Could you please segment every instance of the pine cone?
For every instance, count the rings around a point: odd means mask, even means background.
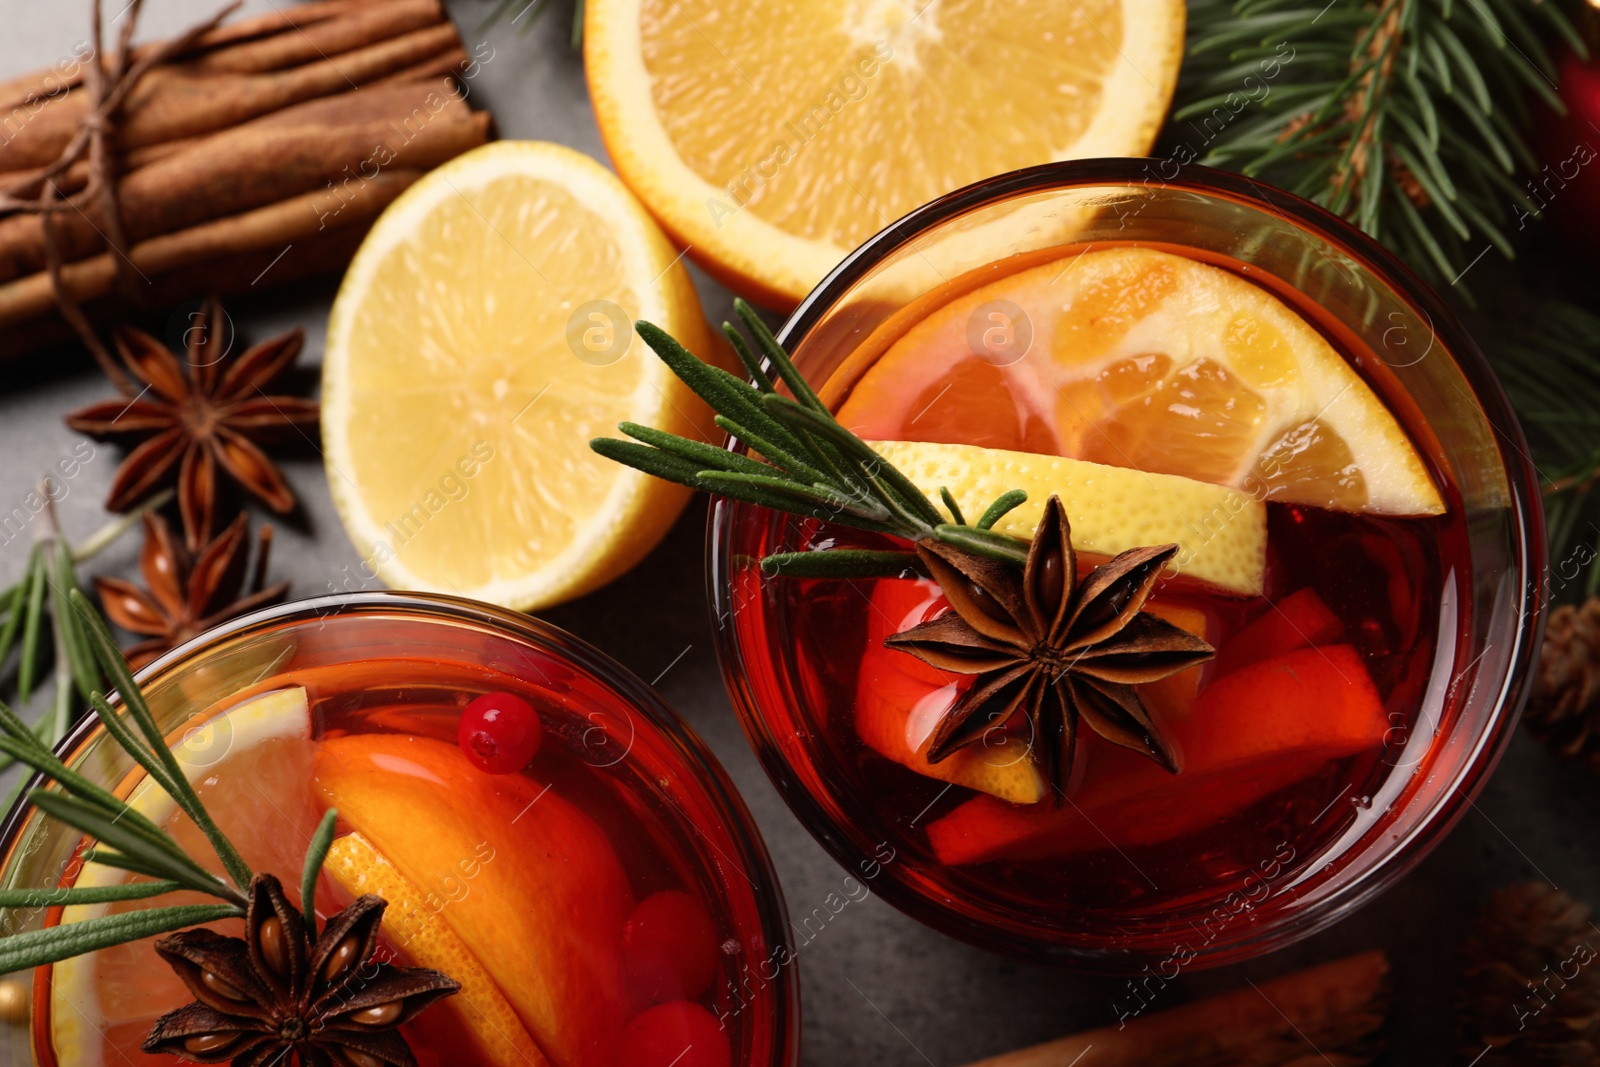
[[[1585,759],[1593,769],[1600,771],[1600,596],[1594,596],[1579,607],[1564,604],[1553,611],[1547,624],[1545,639],[1525,717],[1532,732],[1563,755]]]
[[[1596,960],[1600,936],[1590,922],[1590,910],[1560,890],[1542,883],[1525,883],[1497,892],[1466,947],[1466,986],[1457,1003],[1461,1034],[1460,1062],[1485,1067],[1594,1067],[1600,1064],[1600,961]]]

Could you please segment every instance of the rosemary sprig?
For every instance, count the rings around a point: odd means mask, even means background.
[[[957,545],[985,557],[1020,567],[1027,559],[1027,542],[991,529],[1001,516],[1027,499],[1019,489],[1001,495],[974,525],[968,525],[947,490],[941,494],[949,513],[942,512],[912,481],[834,418],[769,330],[745,301],[735,300],[735,309],[755,344],[754,349],[729,322],[722,327],[751,378],[748,383],[696,357],[663,330],[643,320],[635,325],[641,337],[682,381],[716,411],[716,424],[766,461],[631,423],[620,423],[619,430],[633,441],[599,437],[590,443],[597,453],[657,477],[740,501],[915,542],[931,539]],[[772,554],[761,561],[768,575],[847,578],[897,575],[921,566],[913,552],[826,549]],[[780,381],[793,396],[778,393]]]
[[[143,899],[186,889],[219,898],[221,904],[150,909],[41,929],[0,938],[0,974],[54,962],[89,951],[191,925],[244,915],[245,899],[242,892],[209,874],[183,852],[171,836],[149,825],[125,803],[94,788],[79,789],[80,780],[69,773],[56,779],[61,791],[34,789],[28,799],[42,811],[117,851],[107,853],[100,847],[86,851],[82,861],[128,870],[156,878],[153,882],[106,887],[54,887],[0,890],[0,907],[35,908]],[[21,732],[38,746],[30,731]]]
[[[99,668],[89,644],[78,639],[78,629],[61,625],[70,610],[66,603],[71,592],[80,588],[75,567],[97,555],[140,522],[146,511],[163,506],[172,496],[171,490],[160,493],[127,515],[120,516],[75,546],[69,543],[57,524],[53,504],[54,492],[42,482],[37,493],[46,503],[38,517],[36,537],[20,581],[0,593],[0,666],[18,649],[14,691],[19,708],[29,705],[53,659],[54,690],[48,712],[35,724],[34,733],[49,748],[64,738],[86,706],[90,692],[100,684]],[[0,771],[11,764],[15,757],[0,751]]]
[[[223,919],[244,916],[243,908],[230,905],[190,905],[150,909],[103,916],[71,924],[48,927],[11,935],[0,940],[0,973],[7,973],[58,961],[131,941]]]
[[[252,871],[206,810],[170,748],[103,620],[67,576],[70,564],[58,563],[55,623],[60,644],[95,664],[94,676],[78,673],[61,681],[69,695],[79,683],[89,688],[89,701],[110,735],[204,833],[228,875],[227,881],[209,872],[167,832],[122,799],[64,765],[45,742],[0,701],[0,752],[38,772],[51,785],[29,790],[28,801],[44,814],[70,826],[94,842],[81,861],[152,877],[152,882],[102,887],[0,888],[0,907],[29,908],[146,899],[188,890],[217,898],[218,904],[156,908],[91,919],[0,938],[0,973],[41,965],[127,941],[244,914]],[[328,812],[305,859],[306,914],[311,915],[311,894],[333,833],[335,814]],[[100,677],[109,678],[126,710],[115,710],[100,687]]]
[[[70,594],[70,602],[85,623],[86,637],[102,667],[122,698],[129,716],[142,734],[163,774],[156,774],[156,765],[146,764],[147,769],[205,835],[238,889],[238,900],[243,903],[243,892],[253,879],[253,872],[207,812],[167,743],[109,630],[80,591]],[[91,701],[108,727],[117,717],[100,692],[91,693]],[[137,757],[136,747],[123,746]]]
[[[302,909],[308,929],[315,932],[317,925],[314,902],[316,884],[334,837],[337,818],[337,809],[328,809],[313,835],[304,859],[301,886]]]

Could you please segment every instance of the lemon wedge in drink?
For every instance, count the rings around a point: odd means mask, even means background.
[[[306,787],[310,773],[311,726],[306,690],[293,687],[265,693],[235,705],[189,729],[171,748],[180,766],[224,831],[253,865],[276,870],[298,870],[307,838],[320,816]],[[108,1062],[107,1051],[139,1046],[156,1018],[193,997],[145,939],[56,962],[51,969],[50,1004],[52,1041],[60,1067],[97,1067]],[[136,770],[122,789],[130,807],[165,829],[192,855],[212,870],[220,869],[198,829],[177,809],[176,802],[141,770]],[[117,911],[135,910],[151,906],[146,900],[122,904],[71,905],[63,909],[61,924],[75,923]],[[131,878],[126,871],[92,864],[83,867],[72,885],[85,888],[121,885]],[[158,904],[211,902],[196,894],[179,894]],[[273,814],[269,820],[259,817],[263,806]],[[213,926],[240,928],[238,921]]]
[[[1012,489],[1027,492],[1028,500],[1002,517],[993,527],[998,531],[1031,540],[1050,495],[1060,497],[1070,523],[1073,548],[1081,554],[1107,558],[1132,548],[1173,543],[1180,545],[1171,570],[1235,595],[1259,595],[1263,588],[1267,534],[1264,504],[1235,489],[1172,475],[1152,473],[1068,458],[967,445],[880,440],[869,444],[941,508],[940,489],[948,490],[966,522],[975,523],[993,500]]]

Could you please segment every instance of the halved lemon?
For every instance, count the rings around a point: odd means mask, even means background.
[[[954,300],[914,326],[859,377],[839,411],[840,421],[863,437],[960,443],[1063,456],[1233,487],[1254,498],[1394,516],[1443,513],[1444,503],[1417,451],[1396,418],[1324,337],[1272,294],[1231,272],[1184,257],[1141,247],[1100,249],[1017,273]]]
[[[913,208],[979,179],[1056,159],[1148,154],[1170,100],[1181,57],[1186,12],[1182,0],[1023,0],[812,0],[806,3],[740,0],[592,0],[586,8],[585,63],[600,133],[619,172],[673,236],[728,287],[775,308],[793,306],[854,246]]]
[[[171,749],[213,817],[254,868],[298,872],[307,840],[322,816],[308,787],[311,771],[311,727],[306,690],[294,687],[266,693],[235,705],[188,731]],[[193,998],[179,978],[155,955],[150,938],[63,960],[52,966],[50,996],[53,1047],[61,1067],[90,1067],[127,1061],[122,1049],[137,1048],[157,1018]],[[175,801],[139,770],[133,783],[124,783],[129,806],[169,831],[188,852],[215,873],[221,870],[200,830],[178,811]],[[64,908],[61,923],[70,924],[110,913],[165,905],[215,902],[198,894],[180,893],[155,900],[109,905],[75,905]],[[83,888],[123,884],[132,876],[117,869],[88,864],[72,884]],[[243,925],[234,920],[213,926],[235,934]]]
[[[700,354],[713,353],[697,299],[679,254],[623,185],[596,161],[560,145],[498,141],[466,154],[421,179],[383,212],[344,277],[330,320],[323,378],[323,436],[331,492],[347,530],[363,557],[361,580],[379,575],[392,586],[452,593],[530,610],[587,592],[631,567],[658,541],[683,507],[688,491],[597,456],[587,443],[627,419],[686,436],[707,437],[710,414],[632,332],[634,319],[648,318]]]

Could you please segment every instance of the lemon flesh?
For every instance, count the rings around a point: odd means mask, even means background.
[[[523,609],[542,607],[593,589],[634,564],[664,534],[688,497],[686,491],[599,457],[587,445],[624,419],[703,439],[709,423],[705,408],[633,334],[632,321],[648,318],[702,354],[709,348],[697,299],[677,253],[625,188],[598,163],[561,145],[500,141],[466,154],[419,180],[380,217],[346,274],[331,316],[324,372],[323,425],[330,488],[347,530],[363,558],[357,582],[380,576],[392,586],[452,593]]]
[[[940,489],[949,490],[967,523],[974,523],[997,497],[1013,489],[1027,492],[1028,500],[999,519],[994,530],[1031,540],[1050,496],[1059,496],[1071,527],[1071,542],[1076,552],[1105,558],[1133,548],[1174,543],[1180,548],[1169,570],[1238,595],[1259,595],[1263,588],[1267,536],[1265,506],[1234,489],[1170,475],[1155,474],[1061,457],[963,445],[881,441],[868,443],[942,509]]]

